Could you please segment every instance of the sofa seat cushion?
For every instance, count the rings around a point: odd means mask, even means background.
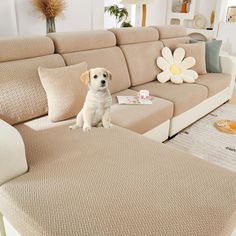
[[[139,133],[141,134],[145,133],[158,126],[164,122],[171,119],[173,112],[173,103],[159,98],[153,98],[153,105],[119,105],[116,96],[136,96],[138,92],[128,89],[121,92],[113,94],[113,105],[111,110],[112,118],[112,123],[117,125]]]
[[[209,73],[205,75],[200,75],[198,79],[197,78],[196,83],[207,87],[208,89],[208,97],[214,96],[216,94],[220,92],[230,86],[231,80],[231,75],[227,74],[219,73]]]
[[[236,174],[211,164],[163,144],[157,143],[122,128],[114,127],[110,129],[96,128],[89,133],[85,133],[81,130],[68,130],[68,124],[62,121],[63,125],[47,123],[47,118],[40,119],[16,126],[24,139],[29,166],[29,172],[7,183],[0,187],[0,211],[14,226],[21,235],[48,236],[83,235],[149,235],[194,236],[205,235],[209,236],[218,235],[230,235],[235,222],[234,214],[236,209]]]
[[[154,82],[147,83],[140,86],[132,87],[132,89],[138,91],[142,89],[146,89],[149,90],[151,95],[164,99],[165,99],[174,103],[174,116],[177,116],[181,114],[199,104],[205,100],[208,96],[208,89],[204,86],[196,84],[174,84],[170,82],[166,83],[159,83],[158,81],[154,81]]]

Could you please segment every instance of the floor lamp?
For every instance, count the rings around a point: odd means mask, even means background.
[[[155,1],[153,0],[123,0],[119,3],[129,5],[129,4],[138,5],[142,5],[142,25],[143,27],[146,26],[147,9],[147,5],[146,4],[152,3]]]

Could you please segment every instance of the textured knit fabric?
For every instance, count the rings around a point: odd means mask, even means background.
[[[168,47],[173,51],[177,48],[179,44],[188,44],[190,41],[190,37],[179,37],[181,38],[177,38],[163,39],[161,40],[166,48],[167,47]]]
[[[54,53],[54,46],[52,40],[46,37],[40,36],[36,36],[32,37],[25,37],[5,38],[1,38],[0,41],[0,62],[12,61],[15,60],[24,59],[42,56],[49,55]]]
[[[150,42],[159,40],[159,35],[158,30],[151,27],[129,27],[131,28],[127,28],[109,29],[116,35],[117,43],[118,45],[129,44],[139,43],[146,42]]]
[[[215,166],[192,156],[119,128],[114,127],[110,129],[94,128],[90,133],[84,133],[81,129],[72,131],[68,129],[68,125],[60,126],[56,124],[45,130],[46,124],[37,120],[16,126],[25,141],[28,163],[30,168],[29,173],[15,179],[0,187],[0,210],[23,236],[55,236],[94,235],[147,235],[170,236],[229,236],[235,223],[236,197],[236,174]],[[32,127],[37,126],[37,131]]]
[[[195,71],[200,75],[207,74],[206,67],[206,63],[205,56],[206,54],[205,43],[201,42],[202,43],[188,44],[179,44],[178,47],[180,47],[184,49],[185,51],[185,57],[194,57],[196,61],[196,63],[191,69]]]
[[[157,81],[156,81],[138,86],[132,87],[132,89],[138,91],[144,89],[145,89],[149,90],[151,95],[173,102],[174,106],[174,116],[177,116],[199,104],[205,100],[208,96],[208,88],[204,86],[196,84],[174,84],[170,82],[166,83],[161,83]]]
[[[222,44],[222,40],[215,40],[207,42],[206,43],[206,64],[207,72],[210,73],[221,73],[222,71],[221,65],[220,62],[220,53]]]
[[[163,39],[178,38],[187,36],[187,32],[185,27],[181,26],[174,25],[171,25],[167,26],[162,26],[154,27],[159,31],[160,39]]]
[[[74,65],[65,67],[55,68],[46,68],[40,67],[39,72],[40,78],[47,95],[48,105],[48,114],[51,121],[55,122],[67,119],[76,116],[82,108],[84,103],[87,92],[87,86],[82,82],[80,78],[82,74],[87,70],[87,63],[81,63]]]
[[[55,46],[56,52],[61,54],[94,49],[112,47],[116,45],[116,40],[115,36],[112,32],[104,30],[96,30],[92,31],[84,31],[74,32],[52,33],[47,36],[51,38],[52,38],[54,42]]]
[[[208,73],[221,73],[222,71],[222,70],[220,62],[220,52],[222,44],[222,40],[211,40],[213,41],[209,41],[205,42],[206,48],[206,68]],[[198,40],[192,39],[191,38],[190,43],[198,43]]]
[[[163,47],[163,44],[159,41],[153,41],[155,42],[151,42],[132,44],[122,45],[120,46],[125,56],[130,74],[131,82],[132,86],[134,86],[146,83],[152,81],[156,79],[156,75],[161,72],[159,68],[158,68],[156,64],[156,60],[160,55],[161,57],[161,51]]]
[[[227,74],[219,73],[209,73],[205,75],[200,75],[196,81],[197,84],[203,85],[207,87],[208,89],[208,97],[214,96],[216,94],[220,92],[230,86],[231,80],[231,75]]]
[[[124,56],[120,48],[118,47],[112,47],[110,48],[100,49],[84,51],[65,54],[62,54],[63,58],[64,58],[67,65],[71,65],[83,62],[87,62],[89,68],[103,67],[109,70],[112,74],[112,79],[109,86],[111,93],[119,92],[120,91],[126,89],[130,87],[130,79],[128,70]]]
[[[15,124],[47,114],[47,101],[46,94],[42,86],[37,70],[39,66],[51,68],[65,66],[63,59],[60,55],[47,55],[49,56],[38,57],[30,59],[20,60],[8,62],[0,63],[0,118],[6,121],[11,124]]]
[[[112,119],[112,123],[117,125],[128,129],[141,134],[145,133],[156,127],[160,125],[164,122],[171,119],[173,114],[173,103],[159,98],[152,98],[153,105],[119,105],[117,100],[117,96],[137,96],[137,91],[132,90],[128,89],[121,92],[113,94],[113,104],[111,110]]]

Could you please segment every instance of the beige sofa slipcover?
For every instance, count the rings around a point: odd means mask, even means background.
[[[132,87],[132,89],[138,91],[142,89],[148,89],[153,96],[159,97],[170,101],[173,102],[174,106],[174,116],[176,116],[190,109],[204,101],[208,96],[208,90],[207,88],[200,85],[194,84],[181,84],[180,86],[176,86],[176,85],[170,82],[166,83],[163,84],[156,81],[149,83],[138,86]]]
[[[47,114],[47,101],[46,94],[41,84],[37,70],[39,66],[46,67],[57,67],[66,66],[61,56],[54,53],[54,46],[51,39],[44,37],[29,37],[24,38],[18,37],[17,38],[11,39],[5,38],[0,40],[1,49],[0,50],[0,95],[0,118],[11,124],[15,124]]]
[[[94,129],[92,133],[85,133],[81,130],[68,130],[68,122],[60,124],[50,124],[46,116],[35,120],[15,126],[21,134],[26,144],[26,152],[30,170],[27,174],[17,178],[0,187],[0,210],[23,236],[32,235],[36,236],[95,235],[125,235],[202,236],[229,235],[235,225],[236,195],[236,174],[208,163],[195,157],[162,144],[151,141],[129,131],[116,127],[109,129]]]
[[[143,134],[156,127],[166,121],[170,119],[173,115],[173,103],[159,98],[154,97],[152,101],[154,103],[151,105],[143,106],[141,107],[133,105],[125,105],[123,106],[119,105],[116,96],[136,96],[137,92],[133,90],[127,89],[112,95],[113,100],[113,104],[111,109],[112,123],[128,129],[138,133]]]
[[[25,147],[25,152],[29,169],[27,173],[13,179],[0,186],[0,233],[2,229],[1,215],[21,236],[108,235],[125,235],[202,236],[227,236],[232,234],[236,225],[235,219],[236,203],[236,174],[208,163],[193,156],[148,139],[127,129],[142,133],[157,126],[169,134],[169,122],[171,118],[170,135],[171,135],[226,101],[232,92],[233,80],[233,66],[225,57],[223,69],[224,73],[230,73],[231,77],[223,74],[201,78],[198,84],[172,87],[167,83],[163,89],[155,80],[155,73],[159,72],[155,65],[155,58],[164,46],[163,36],[173,41],[173,37],[185,38],[185,30],[178,27],[172,29],[181,33],[167,35],[170,29],[150,27],[144,28],[107,31],[77,32],[48,35],[54,40],[43,37],[31,39],[17,38],[0,44],[0,61],[0,118],[13,124],[22,137]],[[81,129],[69,130],[68,126],[76,121],[74,119],[52,124],[47,117],[47,103],[46,96],[36,72],[38,66],[51,67],[59,67],[82,62],[86,61],[90,67],[99,66],[107,67],[113,74],[111,89],[114,100],[112,110],[113,123],[117,125],[109,129],[95,128],[89,133],[84,133]],[[134,95],[138,86],[151,89],[158,94],[163,90],[163,97],[173,93],[172,97],[166,99],[156,96],[152,107],[139,107],[118,107],[115,96],[121,94]],[[28,52],[22,52],[22,48],[28,48]],[[8,54],[2,45],[10,50]],[[184,98],[191,101],[184,103]],[[134,71],[136,66],[139,74]],[[230,79],[230,86],[226,85]],[[208,81],[213,81],[214,86]]]
[[[157,98],[154,99],[154,104],[141,110],[139,106],[131,106],[123,107],[117,106],[116,95],[136,95],[138,92],[129,90],[132,82],[130,79],[130,71],[126,64],[127,60],[120,47],[116,46],[117,43],[115,35],[109,31],[99,31],[90,32],[60,33],[49,34],[56,46],[56,52],[61,54],[67,65],[70,65],[80,63],[84,61],[87,63],[89,68],[98,67],[104,67],[112,72],[112,80],[109,87],[112,94],[114,103],[111,110],[112,112],[112,123],[128,129],[132,130],[141,134],[145,133],[155,128],[168,120],[172,117],[173,109],[173,103]],[[127,43],[132,43],[132,40],[136,40],[135,42],[145,41],[145,35],[150,35],[146,40],[158,40],[158,32],[152,28],[139,28],[131,31],[128,35],[124,34],[125,39]],[[155,75],[158,71],[157,67],[153,65],[151,80],[153,80]],[[160,51],[159,48],[150,59],[153,60]],[[137,48],[136,54],[139,53],[140,44],[136,44]],[[138,73],[139,79],[145,79],[145,77]],[[154,44],[159,46],[161,42],[154,42]],[[117,41],[122,43],[123,38]],[[141,58],[139,55],[139,60],[141,63]],[[80,98],[84,101],[84,96]],[[136,71],[140,70],[138,66]],[[128,38],[132,35],[131,39]],[[102,44],[102,38],[104,39]]]

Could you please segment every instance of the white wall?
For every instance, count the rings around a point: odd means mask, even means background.
[[[33,8],[30,0],[0,0],[0,36],[30,35],[38,34],[43,35],[46,33],[46,23],[44,18],[37,12]],[[56,18],[56,27],[58,32],[72,31],[83,30],[95,29],[99,29],[103,28],[104,22],[104,16],[103,12],[104,6],[103,0],[67,0],[67,6],[64,12],[63,16]]]
[[[15,7],[14,0],[0,0],[0,35],[5,36],[9,36],[9,35],[13,36],[17,35],[17,27],[16,20]]]
[[[147,25],[165,25],[166,23],[167,0],[154,0],[156,1],[152,4],[148,4],[147,9]]]

